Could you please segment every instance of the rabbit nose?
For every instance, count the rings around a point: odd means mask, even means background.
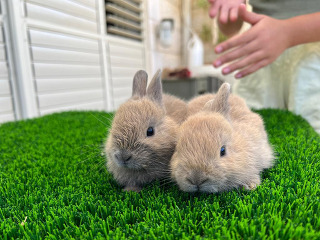
[[[198,187],[199,187],[203,184],[209,180],[208,178],[198,179],[187,178],[186,180],[192,185],[194,185]]]
[[[206,178],[208,177],[202,176],[201,172],[197,171],[193,171],[190,177],[186,179],[188,183],[189,182],[192,185],[196,186],[198,191],[200,190],[201,185],[202,185],[210,179]]]
[[[115,157],[118,161],[127,162],[132,158],[132,154],[129,152],[125,150],[121,150],[123,151],[117,151],[119,152],[115,153]]]

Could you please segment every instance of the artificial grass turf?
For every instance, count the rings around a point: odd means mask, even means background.
[[[123,192],[104,167],[105,157],[101,153],[112,115],[100,112],[68,112],[51,115],[31,120],[4,124],[0,126],[0,237],[4,239],[102,239],[106,238],[117,239],[213,239],[320,239],[320,187],[319,180],[320,138],[304,119],[289,112],[278,110],[262,110],[257,112],[263,116],[270,139],[278,155],[275,167],[264,172],[261,186],[250,192],[241,189],[215,195],[201,194],[191,195],[180,191],[174,184],[165,182],[156,182],[148,186],[139,193]],[[26,224],[20,225],[27,216]]]

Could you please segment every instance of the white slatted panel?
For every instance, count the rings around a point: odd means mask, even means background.
[[[10,85],[10,80],[8,70],[8,63],[7,59],[6,52],[5,40],[3,34],[4,34],[2,22],[2,17],[0,13],[0,122],[10,121],[15,120],[14,108],[13,101],[12,93]]]
[[[53,81],[50,79],[39,79],[37,82],[37,89],[40,94],[54,92],[74,91],[84,89],[91,90],[98,89],[102,88],[101,78],[62,78],[60,79],[55,79],[57,80]]]
[[[41,3],[29,3],[29,1],[26,5],[27,10],[27,14],[30,19],[41,21],[44,21],[50,24],[58,25],[62,26],[66,26],[78,29],[84,31],[93,32],[97,32],[97,22],[94,20],[90,20],[86,18],[80,18],[82,17],[72,15],[68,13],[63,12],[59,12],[56,10],[46,6],[46,1],[41,1]]]
[[[32,46],[37,46],[55,49],[61,49],[93,53],[99,53],[99,46],[98,41],[93,40],[59,33],[60,32],[51,32],[40,30],[30,29],[30,39],[32,43]]]
[[[117,38],[109,38],[109,44],[111,71],[113,89],[114,103],[114,107],[117,108],[131,96],[132,92],[132,83],[133,77],[136,72],[141,69],[145,69],[144,56],[144,51],[143,44],[138,43],[132,44],[128,42],[124,41],[117,41]]]
[[[8,77],[8,73],[7,64],[6,60],[2,61],[0,63],[0,79],[4,79],[2,80],[6,79],[7,81]],[[1,50],[4,51],[4,48]]]
[[[90,7],[94,9],[96,8],[96,1],[92,0],[75,0],[76,2],[83,5],[84,6]]]
[[[103,75],[100,52],[100,48],[98,40],[81,37],[60,32],[45,31],[31,28],[29,31],[31,52],[36,86],[38,95],[39,109],[41,115],[58,111],[77,109],[89,109],[102,110],[104,105],[104,100]]]
[[[105,110],[107,106],[110,110],[115,109],[131,96],[132,79],[137,70],[145,69],[144,50],[144,42],[107,35],[106,28],[118,26],[142,33],[144,29],[140,23],[124,22],[122,18],[115,13],[111,18],[108,26],[105,15],[106,7],[106,1],[100,0],[15,0],[8,5],[8,9],[14,13],[9,16],[17,16],[8,19],[15,27],[12,36],[23,37],[23,42],[14,40],[13,45],[19,46],[19,56],[15,56],[15,51],[9,52],[10,60],[19,58],[27,62],[26,66],[21,67],[23,74],[31,81],[26,84],[19,84],[20,78],[24,81],[26,77],[18,76],[14,82],[10,82],[10,77],[12,70],[8,63],[5,44],[2,30],[3,26],[2,17],[0,11],[0,121],[15,120],[12,86],[16,92],[20,109],[22,113],[18,112],[18,117],[27,115],[31,112],[41,115],[64,110]],[[107,2],[124,7],[142,17],[139,10],[124,1],[113,0]],[[29,90],[37,96],[37,102],[25,101],[25,96]],[[19,85],[28,87],[26,91],[21,94]],[[135,4],[143,1],[137,0],[129,0]],[[0,3],[8,0],[0,0]]]
[[[30,49],[32,60],[32,64],[39,105],[39,111],[41,115],[64,110],[80,109],[101,110],[105,106],[105,102],[104,76],[101,52],[101,44],[99,44],[99,12],[97,0],[25,0],[26,12],[28,23],[33,24],[27,28],[30,40]]]
[[[36,79],[58,78],[70,77],[74,78],[93,77],[101,77],[101,67],[99,66],[93,66],[82,64],[84,65],[76,64],[64,64],[48,63],[44,63],[38,62],[38,59],[34,58],[34,66]]]
[[[141,41],[143,40],[143,36],[142,31],[143,31],[142,24],[143,21],[142,16],[142,6],[141,1],[131,0],[105,0],[106,17],[107,25],[107,30],[108,34],[111,34],[115,36],[118,36],[136,40]]]
[[[40,109],[41,108],[50,108],[68,103],[74,104],[76,105],[82,102],[82,103],[95,102],[101,100],[103,96],[102,91],[98,90],[94,90],[90,91],[80,91],[63,93],[47,94],[39,94]]]
[[[95,53],[89,53],[76,51],[72,51],[57,49],[52,49],[43,47],[39,47],[33,46],[32,49],[33,57],[44,63],[48,63],[52,62],[57,63],[66,63],[79,64],[83,63],[87,64],[98,65],[100,62],[99,55]]]
[[[52,108],[45,110],[42,111],[42,114],[48,114],[56,112],[74,110],[89,110],[87,109],[101,110],[99,111],[105,110],[104,107],[104,102],[102,101],[98,101],[96,102],[92,102],[88,103],[80,104],[69,106],[64,107]]]
[[[62,14],[67,14],[96,22],[97,16],[96,12],[96,7],[94,6],[93,8],[89,6],[83,4],[79,4],[78,1],[64,0],[26,0],[26,4],[30,3],[30,4],[42,6],[49,9],[55,10],[57,11],[57,15]],[[46,19],[41,19],[42,21],[46,21]],[[94,0],[90,0],[90,1],[95,2]]]

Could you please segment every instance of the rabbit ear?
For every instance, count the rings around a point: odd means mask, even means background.
[[[230,85],[229,83],[225,83],[220,87],[218,92],[213,100],[211,100],[205,104],[204,109],[207,110],[220,113],[226,117],[228,117],[229,109],[230,108],[228,100],[229,99],[230,91]]]
[[[161,74],[161,70],[159,69],[154,76],[149,85],[147,89],[147,96],[154,101],[161,105],[162,105],[162,91]]]
[[[142,97],[146,95],[146,89],[147,85],[148,77],[147,73],[143,70],[139,70],[135,75],[133,79],[132,93],[132,97],[135,96]]]

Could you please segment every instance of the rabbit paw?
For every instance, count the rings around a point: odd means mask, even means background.
[[[142,188],[137,186],[124,186],[126,187],[122,190],[125,191],[130,192],[128,191],[140,192]]]
[[[249,190],[253,190],[257,188],[258,185],[259,187],[260,183],[260,179],[256,179],[258,180],[254,180],[248,184],[244,185],[244,187],[245,189],[251,191]]]

